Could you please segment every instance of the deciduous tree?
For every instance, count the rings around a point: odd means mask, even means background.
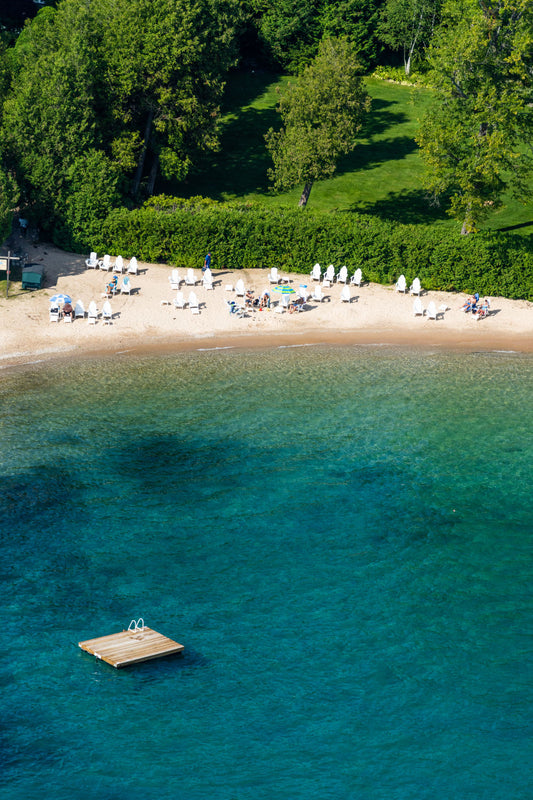
[[[426,187],[435,199],[451,196],[449,213],[462,221],[462,233],[471,233],[487,214],[501,204],[503,193],[510,189],[516,197],[525,199],[531,192],[533,117],[531,94],[533,74],[533,8],[530,0],[448,0],[443,9],[443,22],[435,37],[429,53],[436,93],[434,102],[422,122],[418,139],[427,168]]]
[[[303,208],[307,203],[314,181],[330,177],[335,171],[339,157],[355,148],[357,134],[370,102],[363,85],[358,64],[351,44],[344,38],[323,40],[316,58],[303,72],[297,82],[290,83],[280,98],[278,109],[283,125],[279,131],[270,129],[266,136],[266,143],[275,164],[269,175],[277,189],[284,190],[303,183],[304,187],[299,204]]]

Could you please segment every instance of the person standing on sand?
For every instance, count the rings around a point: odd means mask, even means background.
[[[208,269],[210,269],[211,259],[211,255],[209,251],[205,257],[204,264],[204,265],[202,269],[202,272],[204,272]]]

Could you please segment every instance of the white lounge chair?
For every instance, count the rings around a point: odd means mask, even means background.
[[[189,295],[188,303],[190,309],[193,314],[200,314],[198,302],[195,292],[191,291]]]
[[[318,286],[315,286],[314,290],[311,296],[311,299],[315,301],[320,302],[324,299],[324,295],[322,291],[322,289],[320,285],[316,285]]]
[[[319,263],[316,263],[310,273],[310,277],[315,281],[320,281],[321,277],[321,268]]]
[[[88,324],[96,324],[97,318],[99,313],[96,305],[95,301],[91,301],[89,305],[88,312]]]
[[[337,274],[336,278],[338,283],[344,283],[346,284],[348,276],[348,271],[346,266],[342,266],[338,273]]]
[[[49,321],[52,322],[59,322],[60,320],[60,307],[57,305],[51,305],[49,311]]]
[[[351,301],[351,297],[350,290],[349,286],[344,286],[341,292],[340,298],[341,302],[346,302],[350,303]]]
[[[121,294],[131,294],[131,285],[130,278],[126,275],[123,279],[121,284],[120,286],[120,290]]]
[[[95,269],[98,268],[99,261],[98,260],[96,252],[92,251],[94,252],[91,252],[89,258],[85,260],[85,265],[86,263],[87,268],[91,268]]]
[[[411,294],[415,294],[419,296],[420,296],[421,290],[421,285],[419,277],[415,277],[409,289],[409,293]]]
[[[279,275],[277,267],[272,267],[268,276],[269,282],[272,283],[277,284],[281,281],[281,276]]]
[[[242,296],[243,298],[245,294],[245,290],[244,283],[243,279],[239,279],[236,284],[235,287],[235,292],[237,296]]]
[[[110,254],[105,254],[102,260],[99,261],[99,266],[101,270],[108,271],[112,269],[111,258]]]
[[[428,305],[426,313],[427,317],[427,318],[436,320],[437,318],[437,310],[434,302],[432,300]]]
[[[298,297],[302,299],[303,299],[304,303],[307,302],[308,296],[308,294],[307,287],[303,285],[300,285],[298,289]]]
[[[186,304],[183,293],[182,291],[178,291],[175,298],[173,302],[175,308],[184,308]]]
[[[117,272],[122,273],[124,269],[123,257],[120,255],[117,257],[113,268],[115,272]]]
[[[109,301],[105,301],[102,310],[102,316],[104,324],[112,324],[112,310]]]
[[[404,275],[402,275],[404,274],[400,275],[395,285],[395,288],[397,292],[401,292],[405,293],[407,289],[406,288],[406,279]]]
[[[170,287],[173,290],[178,290],[181,282],[181,278],[178,269],[173,269],[169,277]]]
[[[422,306],[422,302],[420,298],[419,297],[414,300],[413,305],[413,314],[416,316],[420,315],[423,316],[424,314],[424,310]]]
[[[190,285],[195,286],[197,281],[197,280],[194,274],[194,270],[190,267],[187,271],[186,275],[185,280],[186,285]]]
[[[130,274],[137,274],[138,272],[138,266],[136,257],[132,257],[129,263],[127,271]]]
[[[324,281],[330,282],[327,284],[330,285],[334,282],[335,275],[335,272],[333,264],[330,264],[324,274]]]
[[[352,277],[350,282],[352,285],[356,285],[360,287],[362,279],[362,272],[361,268],[357,268],[354,273]]]
[[[75,318],[84,318],[85,316],[85,310],[83,302],[79,299],[76,303],[74,312]]]
[[[214,290],[213,280],[213,276],[210,268],[208,266],[202,273],[202,282],[204,289],[209,290]]]

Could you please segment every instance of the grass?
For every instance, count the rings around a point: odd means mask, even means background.
[[[315,183],[307,207],[319,210],[367,213],[389,220],[407,223],[441,225],[458,228],[458,223],[447,215],[444,207],[436,208],[429,204],[422,186],[423,163],[414,139],[419,121],[429,104],[431,91],[368,78],[366,84],[372,99],[372,108],[354,151],[340,161],[335,175],[330,179]],[[264,135],[268,129],[279,125],[279,118],[276,112],[277,90],[283,88],[289,79],[264,73],[236,73],[228,83],[225,96],[221,126],[221,147],[219,153],[205,156],[185,183],[159,186],[158,191],[185,197],[199,195],[223,201],[236,200],[252,200],[268,206],[287,206],[296,207],[303,187],[285,193],[275,194],[270,191],[267,173],[271,161],[264,143]],[[510,198],[505,198],[505,206],[492,214],[483,227],[500,230],[511,230],[524,235],[533,235],[533,204],[522,205]]]

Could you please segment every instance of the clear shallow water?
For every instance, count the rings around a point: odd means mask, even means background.
[[[0,437],[2,562],[2,798],[170,799],[356,798],[529,799],[531,782],[531,532],[533,358],[510,354],[429,354],[393,349],[312,347],[251,353],[231,350],[142,359],[125,358],[36,366],[0,375],[1,424]],[[150,626],[186,645],[185,656],[117,671],[77,649],[80,640],[117,631],[141,615]]]

